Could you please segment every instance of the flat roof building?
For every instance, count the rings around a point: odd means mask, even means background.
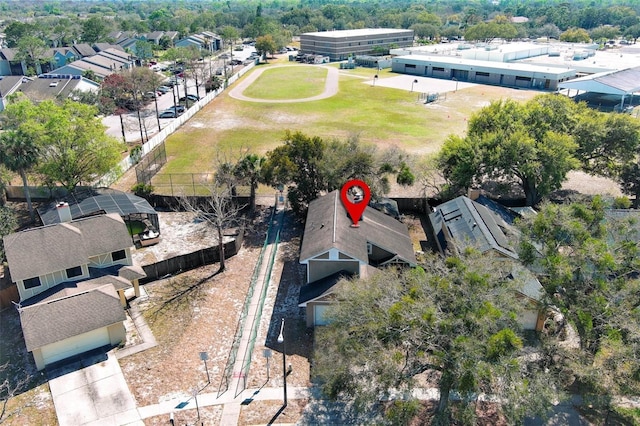
[[[559,83],[575,77],[577,72],[573,69],[569,69],[549,66],[547,67],[528,64],[485,61],[439,56],[414,55],[396,57],[392,59],[392,71],[405,74],[444,79],[482,84],[486,84],[520,88],[543,90],[557,90]]]
[[[369,55],[377,53],[382,49],[399,48],[413,46],[414,30],[396,29],[357,29],[355,30],[345,30],[305,33],[300,36],[300,53],[328,56],[331,61],[347,60],[350,56],[361,55]]]

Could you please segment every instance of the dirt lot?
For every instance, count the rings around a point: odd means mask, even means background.
[[[220,391],[224,370],[252,274],[260,253],[266,230],[264,223],[257,225],[245,240],[245,244],[238,254],[227,261],[227,271],[216,275],[217,264],[144,285],[149,298],[137,302],[159,343],[156,347],[120,360],[125,377],[139,405],[149,405],[179,397],[187,399],[192,388],[197,385],[206,394]],[[293,371],[288,377],[288,386],[307,386],[309,382],[309,360],[312,335],[306,328],[297,305],[301,271],[297,261],[302,226],[293,218],[289,218],[282,233],[282,240],[272,275],[272,284],[266,298],[260,330],[257,337],[247,382],[248,388],[258,388],[262,386],[277,387],[282,385],[281,347],[276,340],[283,314],[287,322],[287,363],[292,363]],[[243,406],[241,417],[252,423],[268,422],[279,409],[278,403],[261,402]],[[211,424],[218,424],[222,407],[208,407],[199,414]],[[204,365],[199,356],[199,352],[207,352],[209,357],[207,364],[212,384],[208,384]],[[271,349],[270,376],[267,381],[264,349]],[[284,413],[285,418],[300,415],[294,403]],[[165,424],[166,418],[148,419],[147,424]],[[181,228],[174,223],[166,230]]]

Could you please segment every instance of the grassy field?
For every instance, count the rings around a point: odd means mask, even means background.
[[[313,67],[299,67],[294,76],[289,68],[274,68],[266,70],[244,93],[247,96],[252,98],[276,100],[287,99],[301,99],[318,95],[323,91],[325,79],[327,73],[325,69]]]
[[[377,70],[358,68],[354,70],[340,70],[338,95],[323,100],[294,103],[263,103],[244,101],[231,98],[227,91],[210,103],[168,139],[166,145],[168,162],[159,173],[195,173],[215,170],[217,157],[237,158],[241,152],[265,153],[281,143],[286,130],[300,131],[308,135],[344,139],[357,134],[361,142],[375,144],[382,148],[396,146],[412,153],[428,155],[437,152],[448,134],[464,135],[468,118],[491,100],[505,98],[525,100],[535,96],[538,92],[479,85],[447,94],[437,102],[429,104],[418,102],[418,94],[404,90],[380,87],[372,87],[370,83]],[[324,86],[324,80],[319,78],[325,71],[319,66],[300,65],[269,69],[245,91],[245,96],[274,98],[283,92],[295,93],[295,98],[317,94]],[[379,75],[378,81],[399,75],[383,69]],[[258,67],[273,67],[277,62],[273,61]],[[288,82],[295,82],[290,89],[285,88]]]

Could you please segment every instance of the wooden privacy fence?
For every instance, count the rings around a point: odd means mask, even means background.
[[[220,261],[218,245],[202,249],[189,253],[180,255],[151,264],[142,267],[146,274],[146,278],[140,280],[141,283],[146,283],[180,272],[191,270],[206,265],[216,263]],[[225,260],[235,255],[241,249],[244,233],[244,228],[240,228],[234,239],[225,243]]]

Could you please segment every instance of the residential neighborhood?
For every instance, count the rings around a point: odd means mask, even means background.
[[[470,4],[453,0],[384,2],[214,2],[6,2],[0,22],[0,421],[8,425],[248,425],[265,424],[516,425],[631,425],[640,424],[640,184],[640,8],[632,1],[598,5],[585,1],[520,4],[504,1]]]

